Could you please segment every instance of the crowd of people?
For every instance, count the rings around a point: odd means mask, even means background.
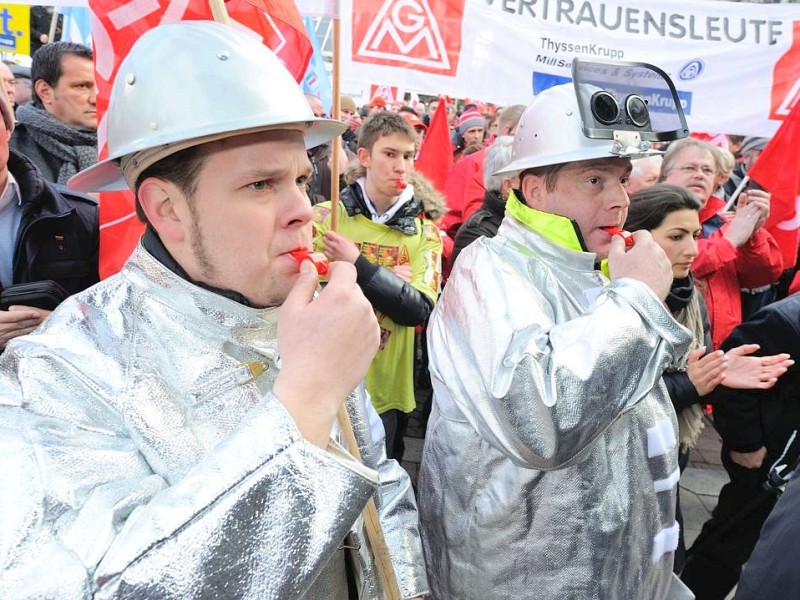
[[[788,265],[765,225],[770,214],[770,182],[738,186],[769,140],[727,135],[725,148],[699,136],[628,148],[586,135],[574,84],[543,90],[529,105],[490,106],[440,97],[427,105],[390,106],[379,96],[359,107],[350,95],[333,108],[303,92],[273,53],[246,35],[216,22],[186,22],[160,26],[140,37],[115,82],[108,114],[108,159],[98,161],[93,50],[70,42],[42,43],[29,71],[0,63],[0,598],[723,598],[739,583],[742,599],[797,597],[800,575],[792,566],[798,483],[788,480],[800,456],[800,303],[787,284],[797,265]],[[694,544],[685,547],[678,490],[690,453],[708,423],[722,438],[722,462],[731,479]],[[131,189],[146,232],[119,274],[100,281],[98,273],[98,190]],[[439,103],[445,102],[453,163],[440,189],[414,169]],[[418,482],[399,465],[408,415],[418,407],[420,379],[430,380],[427,431]],[[205,88],[224,86],[230,102],[213,107],[203,97]],[[319,269],[297,255],[316,253],[328,262]],[[187,66],[150,62],[155,51]]]

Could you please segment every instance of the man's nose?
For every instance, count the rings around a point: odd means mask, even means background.
[[[313,213],[311,203],[306,188],[296,187],[294,192],[290,192],[291,195],[287,202],[287,209],[285,212],[286,222],[287,226],[296,225],[304,225],[312,220]]]
[[[627,208],[630,204],[628,192],[624,183],[620,182],[619,184],[609,189],[606,199],[606,206],[613,209],[622,208]]]

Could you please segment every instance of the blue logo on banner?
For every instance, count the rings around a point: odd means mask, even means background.
[[[672,106],[674,102],[668,90],[655,88],[630,88],[625,90],[616,85],[615,91],[619,92],[636,93],[642,96],[651,112],[674,113]],[[534,96],[545,90],[558,85],[571,82],[571,78],[544,73],[532,72],[532,83]],[[685,115],[691,115],[692,92],[684,92],[678,91],[677,94]],[[602,87],[606,82],[591,82]]]
[[[689,81],[699,77],[704,69],[704,61],[697,59],[686,64],[678,73],[678,78],[684,81]]]
[[[543,73],[533,72],[532,77],[533,95],[537,95],[543,91],[557,85],[572,82],[571,78]]]

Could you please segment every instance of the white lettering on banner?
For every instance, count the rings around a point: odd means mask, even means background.
[[[342,11],[353,19],[343,19],[342,85],[345,89],[362,90],[365,81],[390,85],[427,94],[474,98],[502,105],[531,102],[534,95],[551,86],[571,80],[571,66],[577,56],[599,59],[616,59],[653,64],[665,71],[674,83],[691,131],[714,133],[722,132],[771,137],[800,96],[800,17],[796,4],[754,4],[721,0],[702,2],[691,0],[437,0],[433,6],[451,67],[450,72],[434,68],[409,68],[410,59],[403,64],[396,58],[368,58],[361,55],[368,27],[373,25],[373,39],[381,27],[374,21],[386,0],[343,0]],[[454,16],[446,22],[441,20],[450,10]],[[384,35],[386,43],[395,45],[389,34]],[[390,10],[384,10],[384,18],[390,18]]]
[[[614,60],[622,60],[624,57],[624,51],[620,49],[610,48],[599,45],[595,43],[587,44],[576,44],[564,42],[559,42],[548,37],[541,37],[541,48],[545,50],[552,51],[556,53],[567,53],[572,55],[579,54],[597,56]]]
[[[690,15],[630,7],[614,6],[586,1],[577,3],[570,0],[503,0],[499,4],[501,11],[512,14],[580,26],[587,25],[593,28],[651,36],[657,35],[663,38],[740,42],[749,41],[759,44],[774,45],[783,34],[781,21],[764,19]],[[541,4],[541,11],[533,10]],[[487,2],[491,6],[495,2]]]
[[[358,50],[358,54],[367,57],[393,59],[399,59],[412,64],[448,69],[450,64],[440,31],[427,0],[386,0],[370,26],[367,33]],[[422,53],[418,50],[422,44]],[[394,45],[386,42],[392,40]]]

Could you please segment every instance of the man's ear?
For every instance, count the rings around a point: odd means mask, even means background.
[[[522,201],[531,208],[537,209],[541,209],[545,188],[544,178],[538,175],[529,173],[524,176],[520,183],[520,189],[523,195]]]
[[[178,243],[188,240],[188,233],[191,226],[191,216],[185,198],[178,188],[173,184],[155,177],[148,177],[140,184],[137,195],[140,205],[150,223],[165,243],[173,242]]]
[[[34,85],[34,89],[36,93],[42,104],[46,106],[52,103],[53,92],[53,88],[43,79],[38,79]]]
[[[369,168],[370,164],[370,152],[365,148],[361,147],[357,149],[357,155],[360,165],[365,168]]]
[[[503,179],[500,190],[501,197],[507,198],[511,190],[515,189],[516,177],[507,177]]]

